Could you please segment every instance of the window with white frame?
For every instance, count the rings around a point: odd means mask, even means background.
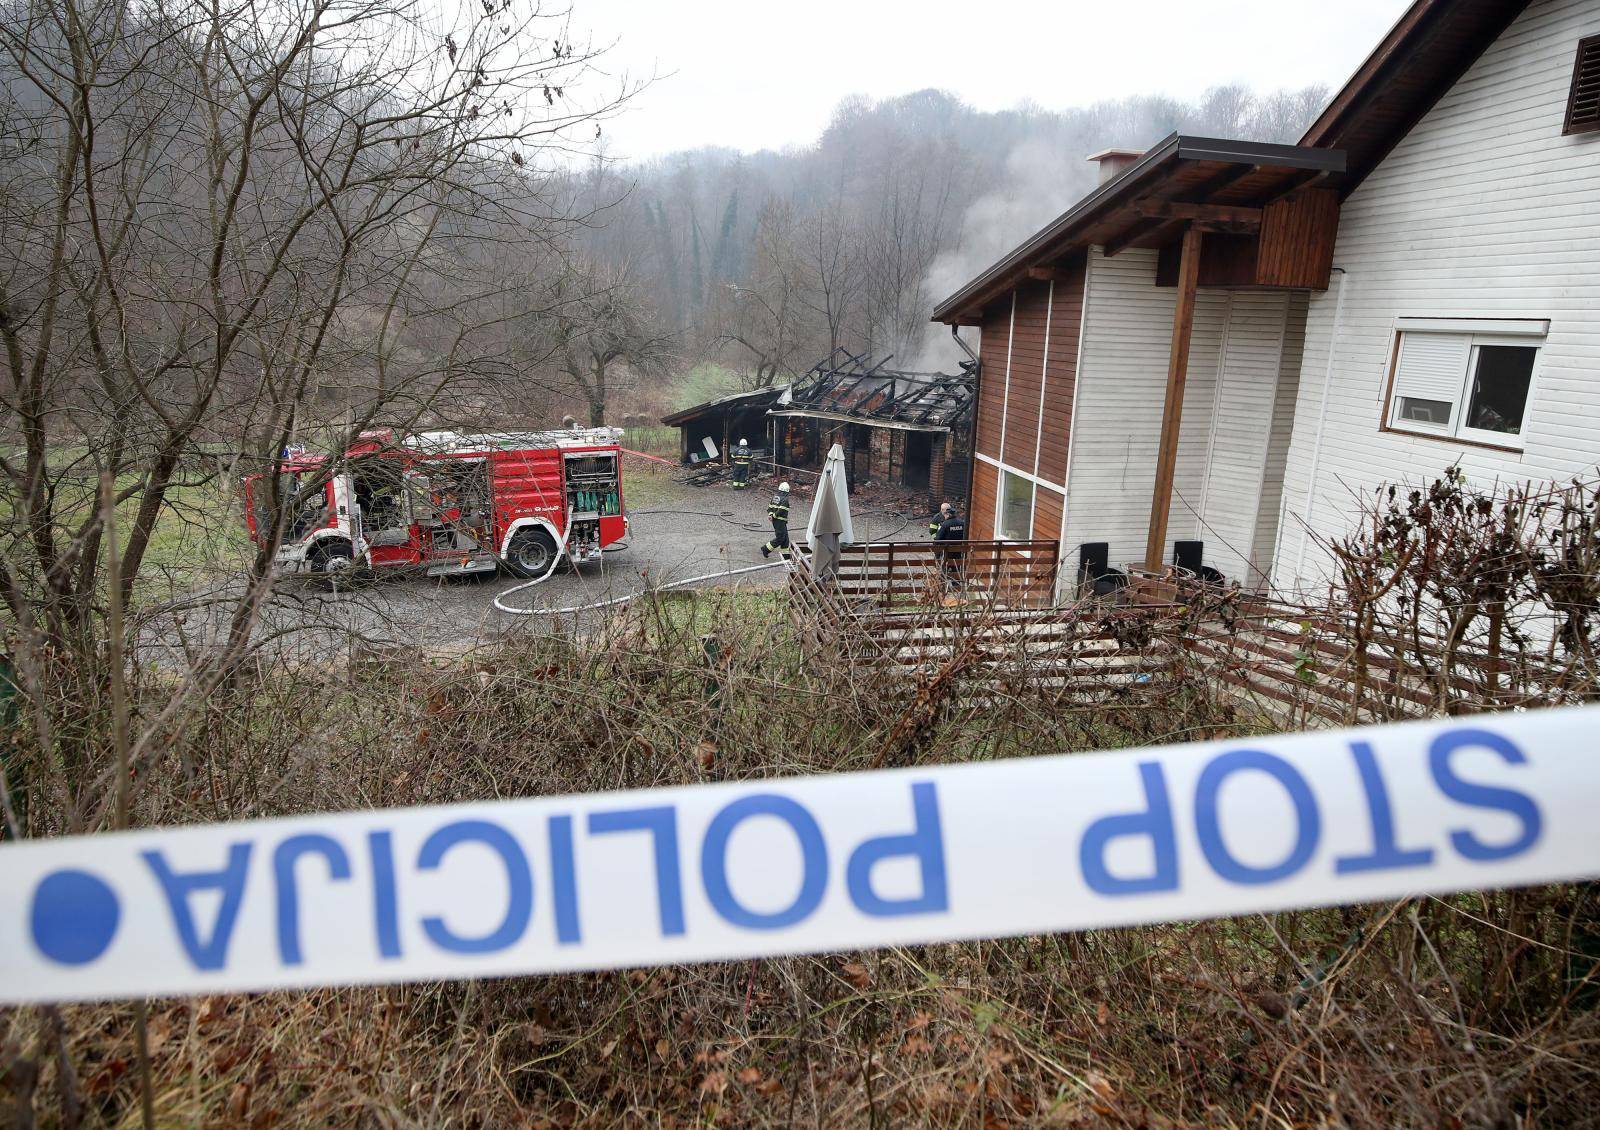
[[[1398,339],[1385,424],[1395,430],[1521,449],[1523,445],[1526,420],[1533,393],[1538,360],[1549,324],[1543,320],[1443,319],[1402,318],[1398,323]]]
[[[1035,483],[1023,476],[1009,471],[1001,470],[1000,504],[997,509],[996,536],[1009,540],[1027,540],[1031,538]]]

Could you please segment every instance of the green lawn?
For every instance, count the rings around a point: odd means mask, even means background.
[[[625,507],[629,509],[638,509],[684,501],[686,488],[675,480],[676,469],[656,464],[642,466],[636,461],[630,461],[623,473],[623,492]]]
[[[662,425],[647,427],[637,427],[625,429],[623,441],[623,446],[632,450],[676,460],[680,456],[681,445],[679,429]]]
[[[242,566],[248,558],[249,542],[235,485],[219,476],[203,484],[168,488],[166,503],[158,517],[142,563],[136,594],[159,599],[175,586],[188,587]],[[53,500],[56,526],[62,544],[74,536],[98,500],[94,478],[65,476],[57,481]],[[117,504],[116,516],[118,548],[124,547],[141,502],[137,496]],[[14,499],[0,497],[0,519],[9,523]],[[122,488],[135,484],[135,478],[126,475],[118,484]],[[102,558],[109,548],[102,542]]]
[[[738,376],[732,369],[706,362],[688,371],[678,386],[674,398],[674,410],[681,410],[739,390]]]

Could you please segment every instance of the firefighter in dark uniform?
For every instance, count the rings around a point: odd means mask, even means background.
[[[780,483],[776,494],[767,509],[773,528],[773,538],[761,548],[762,556],[767,557],[775,550],[784,550],[790,547],[788,528],[790,505],[790,484],[786,481]]]
[[[740,438],[731,455],[733,470],[732,489],[741,490],[747,487],[750,468],[753,456],[745,438]]]
[[[942,504],[939,512],[930,524],[930,533],[936,543],[962,542],[967,539],[967,522],[959,514],[951,502],[946,501]],[[963,556],[962,551],[952,548],[935,549],[939,560],[941,571],[948,580],[960,584]]]

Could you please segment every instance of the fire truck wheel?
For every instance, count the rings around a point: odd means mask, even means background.
[[[506,558],[511,572],[519,577],[529,578],[543,576],[550,568],[551,562],[557,551],[555,540],[544,530],[539,528],[524,528],[513,536],[507,548]]]
[[[356,565],[353,548],[350,542],[342,539],[331,539],[319,543],[315,546],[308,558],[311,570],[330,583],[336,583],[354,573]]]

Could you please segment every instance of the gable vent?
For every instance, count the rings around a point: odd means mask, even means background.
[[[1594,35],[1579,42],[1572,85],[1563,133],[1568,134],[1600,131],[1600,35]]]

